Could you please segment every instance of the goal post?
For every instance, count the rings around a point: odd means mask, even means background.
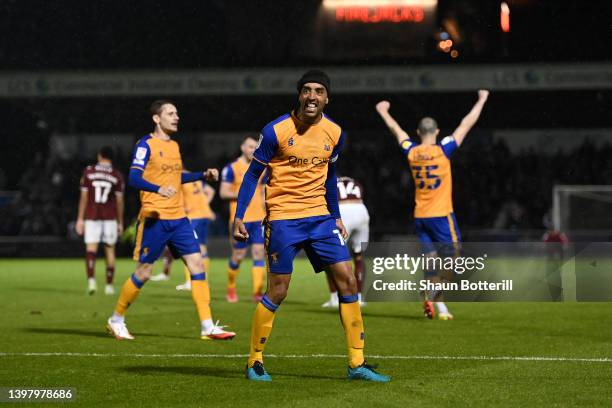
[[[553,225],[554,229],[568,233],[575,231],[612,231],[612,185],[555,185],[553,188],[553,206],[552,211]]]

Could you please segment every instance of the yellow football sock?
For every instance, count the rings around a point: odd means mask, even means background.
[[[212,315],[210,307],[210,291],[209,286],[207,280],[191,280],[191,288],[192,298],[196,306],[198,313],[200,321],[212,319]]]
[[[359,302],[354,302],[350,303],[340,303],[340,311],[341,319],[345,332],[348,348],[348,358],[350,367],[354,368],[360,365],[364,362],[364,355],[363,351],[364,347],[364,329]]]
[[[236,282],[239,272],[240,272],[239,265],[233,265],[229,264],[227,271],[228,275],[228,288],[235,288],[236,286]],[[231,267],[235,266],[235,268]]]
[[[264,296],[264,300],[257,305],[253,318],[250,346],[250,353],[247,366],[252,367],[256,360],[263,363],[263,350],[272,330],[275,313],[263,304],[266,300],[268,298]],[[267,306],[274,308],[279,307],[268,301],[269,305]]]
[[[265,267],[260,266],[252,266],[252,290],[254,295],[258,295],[262,293],[264,286]]]
[[[115,311],[117,314],[123,316],[128,308],[135,300],[138,296],[140,292],[140,288],[133,282],[132,277],[129,277],[126,281],[122,287],[120,295],[116,304]]]

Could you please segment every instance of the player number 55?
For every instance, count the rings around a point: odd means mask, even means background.
[[[417,188],[422,189],[426,188],[430,190],[434,190],[438,188],[441,184],[441,180],[439,176],[431,173],[431,171],[438,169],[438,165],[431,165],[429,166],[411,166],[412,171],[413,169],[415,179],[417,182]],[[425,182],[429,179],[429,183]],[[424,171],[425,175],[422,175]]]

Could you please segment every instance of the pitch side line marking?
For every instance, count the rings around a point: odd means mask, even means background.
[[[528,356],[442,356],[424,355],[420,356],[416,355],[411,356],[393,355],[368,355],[368,358],[373,359],[402,360],[460,360],[483,361],[542,361],[565,362],[585,362],[612,363],[612,358],[584,358],[562,357]],[[41,352],[9,353],[1,352],[0,357],[76,357],[139,358],[231,358],[247,358],[249,354],[138,354],[86,353],[56,352]],[[306,359],[315,358],[346,358],[346,355],[328,354],[296,355],[284,355],[266,354],[266,358]]]

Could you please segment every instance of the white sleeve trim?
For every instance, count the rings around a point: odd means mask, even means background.
[[[444,138],[443,138],[441,142],[442,145],[445,145],[455,140],[453,136],[448,136]]]

